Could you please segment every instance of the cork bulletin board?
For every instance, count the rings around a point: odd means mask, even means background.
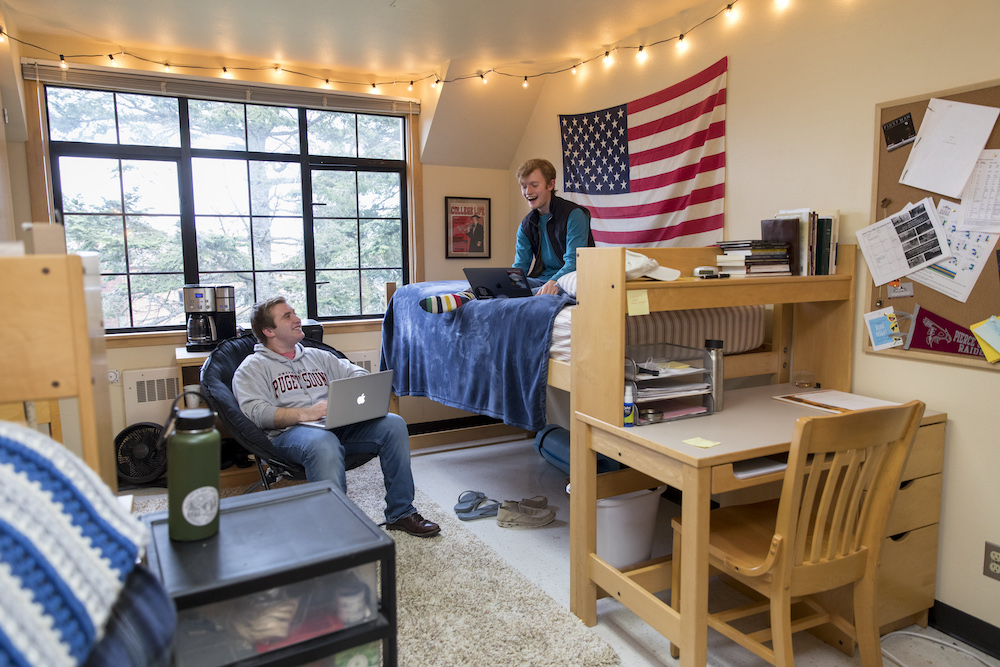
[[[876,108],[874,158],[871,222],[875,223],[902,210],[909,203],[915,203],[930,196],[936,207],[942,198],[956,201],[960,200],[901,184],[899,179],[913,145],[908,143],[889,152],[883,125],[911,114],[914,127],[919,130],[930,99],[936,98],[1000,108],[1000,80],[879,104]],[[1000,248],[999,243],[985,266],[968,299],[965,303],[904,277],[901,282],[913,284],[913,297],[889,298],[889,286],[876,287],[868,274],[865,313],[880,308],[876,304],[881,296],[883,307],[892,306],[895,312],[912,313],[917,305],[966,328],[993,315],[1000,315],[1000,275],[996,253]],[[869,353],[974,367],[995,371],[1000,370],[1000,363],[990,364],[980,357],[897,347],[878,351],[874,351],[869,336],[865,334],[864,350]],[[997,122],[987,142],[986,148],[1000,148],[1000,122]],[[908,330],[909,322],[903,320],[901,327],[904,333]]]

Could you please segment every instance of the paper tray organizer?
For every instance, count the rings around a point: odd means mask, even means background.
[[[722,384],[721,359],[722,347],[702,349],[665,343],[626,346],[625,369],[625,383],[631,387],[637,410],[635,425],[642,425],[716,413],[721,402]],[[650,408],[661,414],[656,418],[650,419],[642,416],[642,411]]]

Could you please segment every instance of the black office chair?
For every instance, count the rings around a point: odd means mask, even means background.
[[[255,457],[263,488],[268,490],[271,485],[282,479],[305,480],[305,471],[301,466],[284,460],[274,450],[265,432],[248,419],[241,410],[232,391],[233,375],[244,359],[251,354],[257,341],[252,332],[247,332],[242,335],[222,341],[203,363],[201,370],[201,392],[211,408],[217,412],[220,420],[232,438]],[[303,345],[326,350],[341,358],[347,358],[341,352],[321,342],[307,338],[302,341]],[[351,469],[362,465],[371,459],[374,455],[347,456],[346,468]]]

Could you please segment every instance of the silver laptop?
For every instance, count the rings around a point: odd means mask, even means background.
[[[329,383],[327,413],[324,419],[310,422],[302,422],[303,425],[326,429],[328,430],[385,416],[388,412],[392,389],[393,370],[335,380]]]
[[[477,268],[465,268],[464,271],[473,292],[480,299],[533,296],[522,268],[508,267],[479,267]]]

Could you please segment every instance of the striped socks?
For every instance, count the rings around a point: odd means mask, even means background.
[[[464,291],[459,293],[428,297],[419,302],[421,308],[430,313],[440,313],[453,311],[469,301],[476,299],[475,295],[470,291]]]

